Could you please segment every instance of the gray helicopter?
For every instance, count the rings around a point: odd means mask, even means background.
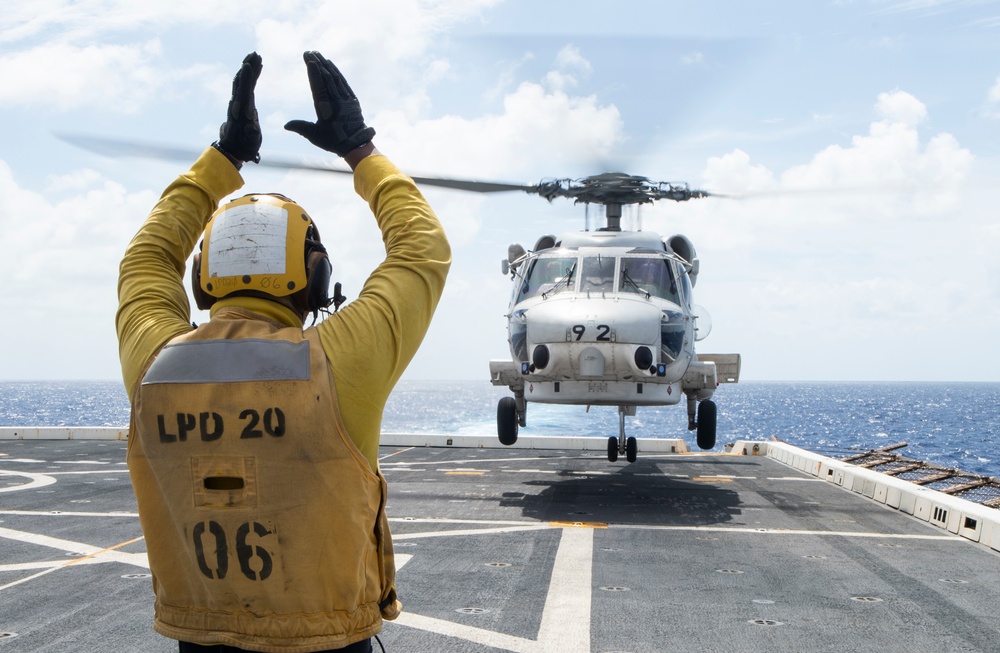
[[[653,232],[621,229],[622,206],[663,200],[684,201],[713,195],[678,183],[650,182],[647,178],[615,172],[574,180],[547,181],[533,186],[508,186],[503,190],[520,190],[547,198],[566,197],[580,203],[604,206],[606,225],[597,230],[541,236],[531,251],[517,244],[510,246],[501,270],[513,280],[507,316],[510,358],[490,361],[491,383],[509,388],[514,396],[501,398],[497,407],[498,440],[507,445],[516,443],[519,426],[525,426],[528,402],[618,407],[619,434],[608,438],[608,459],[613,462],[622,454],[630,463],[637,459],[637,438],[625,436],[625,416],[634,416],[638,406],[676,405],[685,397],[689,430],[695,430],[697,445],[710,450],[716,443],[717,409],[711,398],[720,383],[736,383],[740,375],[740,354],[697,354],[694,345],[708,336],[712,326],[707,312],[692,301],[700,265],[693,243],[680,233],[665,239]]]

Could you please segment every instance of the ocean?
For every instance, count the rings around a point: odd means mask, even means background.
[[[1000,477],[1000,455],[996,450],[1000,427],[1000,383],[922,383],[763,382],[746,381],[719,387],[714,398],[718,407],[718,447],[737,440],[766,440],[772,437],[833,457],[903,442],[909,443],[899,454],[977,474]],[[487,381],[402,381],[395,388],[383,416],[383,433],[407,432],[482,435],[496,435],[496,403],[510,392],[504,387],[494,387]],[[0,382],[0,426],[127,426],[130,411],[122,383],[106,381]],[[618,435],[618,418],[616,408],[528,404],[527,424],[521,435]],[[626,417],[626,436],[671,438],[686,437],[691,448],[696,450],[693,433],[686,431],[686,412],[683,403],[675,407],[639,408],[635,417]]]

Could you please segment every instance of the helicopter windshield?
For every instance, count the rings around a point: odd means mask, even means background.
[[[584,257],[581,278],[581,292],[605,292],[609,293],[614,291],[614,283],[616,259],[614,256],[598,256]]]
[[[638,258],[624,257],[622,261],[619,291],[626,293],[635,293],[659,297],[680,305],[681,297],[674,270],[669,259],[649,257]]]
[[[555,257],[553,258],[537,258],[530,264],[519,289],[517,302],[542,294],[548,295],[568,289],[572,289],[574,285],[574,273],[577,261],[576,257]]]

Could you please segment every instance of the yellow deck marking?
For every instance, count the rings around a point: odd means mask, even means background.
[[[446,471],[444,475],[469,475],[480,476],[486,473],[483,471]]]
[[[144,536],[140,536],[135,538],[106,548],[69,561],[63,565],[67,567],[95,557],[100,555],[126,546],[144,539]]]
[[[380,461],[411,450],[415,447],[408,447],[397,451],[378,458]]]
[[[0,586],[0,591],[35,579],[61,569],[63,569],[82,562],[110,552],[136,542],[142,540],[143,536],[142,536],[99,550],[94,551],[79,558],[74,559],[53,567],[48,568],[40,572]]]
[[[580,522],[558,521],[550,521],[549,524],[551,528],[580,528],[603,529],[607,529],[608,527],[607,523],[599,522]]]

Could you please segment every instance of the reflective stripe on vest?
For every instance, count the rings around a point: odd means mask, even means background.
[[[308,380],[310,366],[308,341],[295,342],[250,338],[243,339],[176,342],[164,347],[150,366],[142,381],[142,385],[174,383],[229,383],[259,381]]]

